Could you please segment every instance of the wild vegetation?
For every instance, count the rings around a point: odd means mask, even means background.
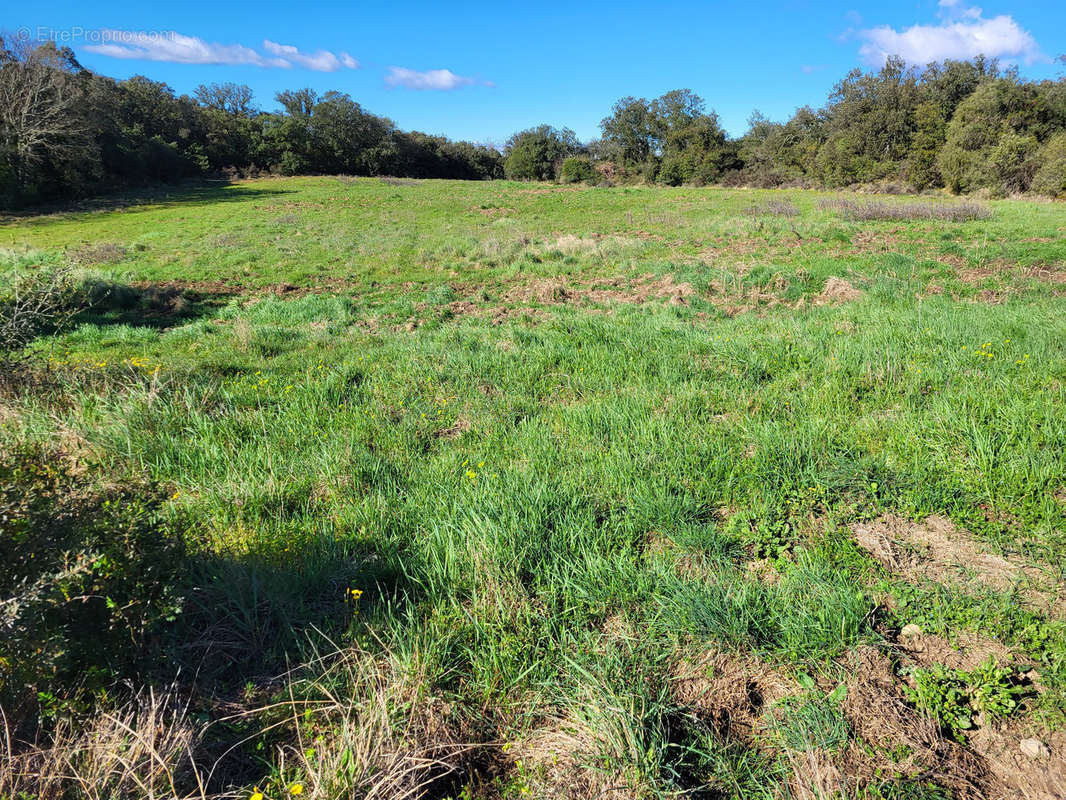
[[[4,219],[0,229],[5,288],[0,289],[0,331],[26,297],[50,298],[32,333],[5,344],[20,368],[0,390],[0,798],[390,798],[651,797],[1046,798],[1062,796],[1066,683],[1066,314],[1066,208],[1046,201],[885,198],[874,205],[814,192],[305,177],[277,178],[113,197],[81,210]]]
[[[1066,78],[1031,82],[987,59],[934,63],[919,71],[894,58],[875,72],[852,71],[835,86],[824,107],[800,107],[788,121],[776,124],[755,111],[743,136],[731,139],[703,98],[688,89],[670,91],[655,99],[627,97],[618,101],[601,123],[601,139],[582,144],[571,129],[544,124],[513,134],[501,148],[399,130],[391,120],[370,113],[345,93],[287,89],[274,95],[278,111],[262,112],[248,87],[229,83],[202,85],[190,97],[140,75],[120,82],[82,68],[71,49],[0,38],[0,203],[7,207],[25,207],[119,187],[215,176],[338,174],[407,178],[510,179],[572,183],[825,187],[863,186],[889,192],[945,188],[954,193],[984,192],[997,197],[1030,192],[1051,197],[1066,195]]]

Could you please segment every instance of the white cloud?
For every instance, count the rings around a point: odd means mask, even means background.
[[[343,53],[339,56],[327,50],[318,50],[313,53],[304,53],[294,46],[281,44],[265,39],[262,47],[269,52],[292,64],[316,71],[329,72],[337,71],[343,66],[349,68],[357,68],[358,64],[350,55]]]
[[[385,78],[386,84],[391,87],[401,87],[417,90],[451,90],[475,84],[475,79],[457,75],[446,69],[438,69],[421,72],[406,68],[392,66]]]
[[[347,53],[336,54],[325,50],[306,53],[291,45],[283,45],[265,39],[263,46],[266,54],[242,45],[211,43],[197,37],[183,35],[173,31],[161,32],[145,32],[112,30],[101,30],[95,38],[99,43],[85,46],[87,51],[115,58],[146,60],[189,64],[248,65],[267,68],[291,68],[295,66],[318,71],[332,72],[343,68],[358,68],[358,62]]]
[[[941,0],[939,14],[941,22],[935,25],[917,24],[899,31],[885,25],[858,31],[857,35],[863,40],[859,53],[868,64],[881,65],[889,55],[898,55],[909,63],[921,65],[945,59],[969,59],[979,55],[1000,58],[1009,61],[1022,61],[1029,64],[1046,59],[1033,36],[1007,14],[985,19],[981,8],[967,5],[964,0]]]

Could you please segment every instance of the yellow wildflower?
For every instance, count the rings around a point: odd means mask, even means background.
[[[249,800],[264,800],[264,795],[258,787],[254,787],[252,794],[250,796]]]
[[[303,793],[303,785],[300,783],[295,783],[290,786],[289,790],[292,795],[299,795]]]

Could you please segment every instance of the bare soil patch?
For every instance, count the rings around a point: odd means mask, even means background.
[[[564,281],[550,278],[536,280],[528,284],[512,288],[503,294],[503,300],[513,303],[535,303],[549,305],[590,303],[600,305],[607,305],[615,303],[640,304],[655,300],[664,300],[673,305],[685,305],[697,292],[689,283],[677,283],[672,275],[658,276],[647,274],[635,279],[629,279],[621,277],[599,279],[583,285],[570,285]]]
[[[1066,282],[1066,267],[1059,266],[1055,267],[1034,266],[1025,270],[1024,276],[1046,282],[1062,284]]]
[[[863,296],[862,292],[845,279],[834,277],[829,277],[822,291],[814,299],[814,305],[821,305],[858,300]]]
[[[445,428],[436,431],[434,435],[438,438],[453,439],[457,438],[470,429],[471,424],[467,419],[460,417],[451,425]]]
[[[953,642],[936,635],[926,634],[919,631],[905,631],[906,635],[900,635],[897,645],[900,655],[913,664],[926,668],[935,665],[942,665],[949,668],[969,671],[974,669],[991,657],[999,664],[1011,663],[1014,659],[1014,655],[1010,649],[1001,642],[970,631],[960,631]]]
[[[852,533],[859,545],[890,571],[914,583],[929,579],[968,588],[987,587],[999,591],[1017,590],[1022,597],[1039,610],[1058,616],[1062,614],[1063,587],[1054,577],[1018,560],[986,552],[969,532],[954,525],[949,519],[934,515],[921,522],[914,522],[894,514],[888,514],[872,522],[852,524]]]
[[[1033,734],[1023,721],[998,727],[986,726],[979,728],[969,740],[969,744],[985,761],[997,792],[993,797],[1020,798],[1027,800],[1062,800],[1066,795],[1066,732],[1060,730],[1050,734]]]
[[[988,798],[987,769],[980,756],[960,745],[942,737],[935,722],[907,703],[902,684],[897,678],[889,655],[869,645],[855,650],[843,664],[848,669],[847,692],[841,706],[850,726],[859,739],[874,746],[873,750],[852,742],[842,756],[842,771],[856,783],[866,784],[885,774],[923,775],[951,789],[958,798]]]

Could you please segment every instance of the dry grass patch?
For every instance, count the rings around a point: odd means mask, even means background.
[[[732,654],[715,650],[710,650],[692,657],[680,659],[676,664],[671,679],[672,697],[679,706],[689,708],[702,720],[710,725],[720,737],[752,742],[764,728],[763,714],[775,703],[800,691],[799,684],[784,672],[753,657]]]
[[[862,298],[863,293],[847,280],[831,276],[827,280],[823,289],[814,299],[814,305],[822,305],[854,301]]]
[[[124,259],[127,253],[127,248],[121,244],[109,242],[96,242],[81,245],[68,251],[67,255],[73,263],[83,266],[90,266],[115,263]]]
[[[13,741],[10,731],[0,730],[0,797],[60,800],[75,796],[89,800],[111,800],[117,797],[162,797],[183,800],[208,798],[205,786],[208,770],[197,761],[196,749],[206,727],[192,719],[187,706],[172,694],[148,691],[115,709],[75,723],[61,715],[47,740],[28,743]]]
[[[509,747],[509,753],[522,767],[525,777],[525,786],[532,797],[563,798],[567,800],[597,800],[602,797],[617,800],[639,800],[647,795],[643,786],[631,776],[596,768],[592,764],[602,745],[593,729],[583,720],[572,718],[557,718],[548,721]]]
[[[934,220],[944,222],[962,222],[987,219],[994,215],[990,208],[974,202],[934,203],[911,202],[903,203],[870,200],[858,201],[841,198],[820,200],[819,208],[836,211],[845,219],[853,221],[875,221],[888,220],[895,221]]]
[[[988,787],[982,760],[964,747],[942,737],[936,722],[918,711],[908,702],[901,682],[897,679],[891,658],[877,648],[870,646],[854,650],[843,664],[847,671],[847,692],[842,703],[842,710],[857,740],[850,743],[842,756],[841,767],[852,783],[866,785],[886,775],[898,774],[924,777],[952,789],[956,798],[985,798]]]
[[[579,304],[591,303],[597,305],[626,304],[641,304],[653,301],[665,301],[673,305],[685,305],[697,292],[691,284],[676,281],[672,275],[658,276],[647,274],[634,279],[620,277],[598,279],[583,285],[571,285],[562,280],[546,278],[536,280],[528,284],[512,288],[503,294],[504,301],[512,303],[534,303],[546,305]]]

